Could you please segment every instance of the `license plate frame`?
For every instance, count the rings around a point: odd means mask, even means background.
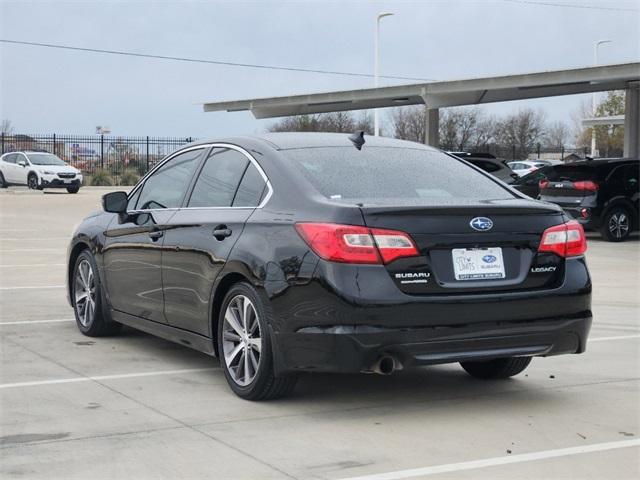
[[[452,249],[452,259],[455,281],[474,281],[501,280],[506,277],[504,259],[501,247],[482,247],[480,248],[464,248]]]

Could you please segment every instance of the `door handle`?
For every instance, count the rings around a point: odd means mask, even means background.
[[[150,238],[154,241],[156,241],[162,237],[163,237],[164,233],[163,231],[153,231],[148,234]]]
[[[217,240],[221,241],[228,237],[232,235],[232,230],[230,229],[225,225],[219,225],[213,230],[213,235]]]

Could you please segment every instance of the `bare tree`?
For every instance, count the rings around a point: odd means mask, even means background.
[[[327,132],[350,133],[360,130],[364,130],[368,134],[373,134],[373,123],[370,115],[366,111],[358,116],[350,112],[333,112],[324,114],[302,115],[282,118],[267,128],[272,132]]]
[[[0,132],[6,135],[11,134],[13,133],[13,129],[11,120],[7,119],[3,119],[0,123]]]
[[[390,119],[393,131],[393,136],[400,139],[423,143],[425,142],[426,128],[426,107],[422,105],[416,105],[414,106],[409,106],[396,108],[391,112]]]
[[[527,158],[528,154],[533,151],[538,143],[542,140],[544,132],[544,114],[539,111],[535,111],[531,109],[521,109],[516,113],[507,116],[498,123],[497,130],[497,143],[504,147],[511,147],[515,152],[515,158]]]
[[[557,121],[547,126],[545,135],[544,136],[544,142],[543,142],[546,147],[559,149],[567,145],[569,137],[569,129],[566,123],[562,121]]]

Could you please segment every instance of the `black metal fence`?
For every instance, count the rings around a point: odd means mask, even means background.
[[[38,150],[53,153],[75,167],[90,175],[100,170],[107,172],[111,176],[119,176],[128,171],[140,176],[144,174],[159,161],[174,150],[187,143],[193,142],[193,138],[165,137],[125,137],[109,135],[61,135],[57,134],[43,135],[9,134],[1,133],[0,138],[0,154],[12,151],[25,150]]]
[[[525,149],[514,146],[510,146],[496,145],[492,144],[481,147],[468,149],[473,152],[489,153],[498,158],[509,160],[532,160],[538,158],[571,161],[586,158],[590,153],[589,148],[573,148],[561,146],[561,147],[550,148],[538,146],[530,149]]]

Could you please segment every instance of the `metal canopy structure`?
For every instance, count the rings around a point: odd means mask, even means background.
[[[205,103],[203,107],[205,112],[222,111],[250,111],[257,119],[286,116],[422,104],[426,105],[429,111],[427,117],[427,144],[438,145],[438,108],[482,104],[507,101],[627,89],[625,133],[625,155],[640,156],[639,124],[640,98],[639,90],[640,80],[640,62],[581,68],[493,77],[446,81],[300,95]]]

